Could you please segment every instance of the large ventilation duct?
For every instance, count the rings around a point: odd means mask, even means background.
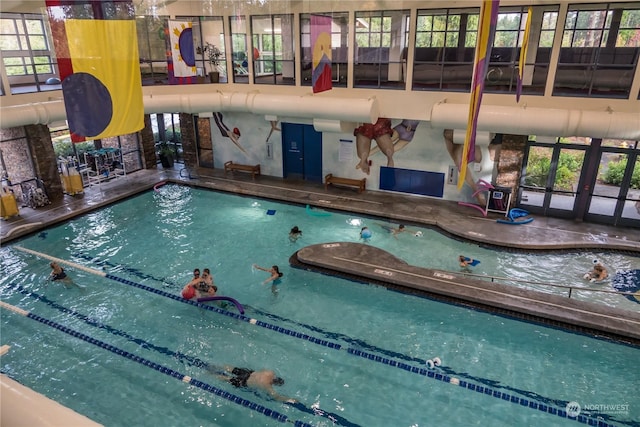
[[[636,140],[640,139],[640,113],[626,113],[610,111],[593,111],[499,106],[483,105],[480,110],[477,131],[484,131],[522,135],[552,135],[560,137],[567,136],[586,136],[594,138],[604,138]],[[431,124],[432,128],[453,129],[466,129],[468,120],[469,106],[464,104],[439,103],[433,106],[431,113]]]
[[[258,115],[272,114],[300,118],[339,122],[360,122],[375,123],[379,114],[379,106],[376,98],[361,99],[343,98],[331,98],[312,96],[293,96],[266,94],[255,92],[244,93],[232,92],[228,93],[216,92],[187,95],[174,94],[168,95],[147,95],[143,98],[145,113],[183,112],[192,114],[223,111],[249,112]],[[67,119],[63,101],[47,102],[4,107],[0,111],[0,128],[7,128],[32,124],[49,124],[53,122]],[[341,127],[334,124],[330,127],[337,129]]]
[[[475,145],[487,146],[491,143],[492,136],[490,132],[478,131],[476,132]],[[454,129],[453,136],[453,143],[464,144],[466,136],[466,130]]]
[[[17,126],[22,126],[32,124],[50,124],[54,122],[66,120],[66,113],[63,101],[47,101],[49,102],[36,103],[4,107],[0,111],[0,130]]]
[[[375,123],[379,116],[379,106],[376,98],[361,99],[357,98],[330,98],[315,96],[284,96],[278,95],[256,94],[252,101],[251,112],[258,114],[271,114],[275,113],[285,116],[300,117],[351,122]]]
[[[177,94],[165,95],[148,95],[143,97],[144,109],[146,114],[161,113],[169,113],[180,112],[193,114],[207,112],[213,112],[222,111],[221,105],[222,95],[218,92],[212,93],[192,95],[181,95]]]

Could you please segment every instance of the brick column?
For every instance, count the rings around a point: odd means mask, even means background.
[[[64,196],[62,183],[59,175],[56,156],[54,151],[49,128],[45,125],[28,125],[24,127],[35,176],[39,178],[43,181],[47,195],[51,201],[57,201],[62,200]]]
[[[519,186],[525,149],[527,141],[527,136],[521,135],[509,135],[505,134],[502,138],[502,143],[497,162],[497,170],[496,185],[511,188],[515,205],[515,198],[518,193]]]
[[[207,118],[198,118],[197,122],[199,141],[199,166],[204,167],[213,168],[214,159],[211,130],[211,119]]]
[[[182,139],[183,159],[185,167],[192,168],[197,167],[197,144],[195,132],[195,119],[193,115],[188,113],[180,113],[180,126]]]
[[[139,132],[140,136],[142,168],[144,169],[153,169],[157,168],[157,158],[155,148],[155,143],[149,114],[144,114],[144,128]]]

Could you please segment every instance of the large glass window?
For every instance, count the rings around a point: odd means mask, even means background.
[[[161,113],[159,114],[150,114],[150,118],[158,160],[160,162],[160,155],[164,150],[168,150],[171,154],[173,159],[178,162],[182,162],[183,153],[182,144],[182,140],[180,124],[180,113]]]
[[[489,92],[502,92],[515,93],[517,86],[517,78],[519,70],[520,53],[524,39],[525,28],[528,17],[528,6],[500,8],[494,42],[491,53],[489,67],[485,84],[485,90]],[[550,57],[558,11],[557,6],[534,6],[532,10],[530,33],[523,77],[523,93],[543,95],[550,61]]]
[[[154,16],[137,16],[136,20],[140,61],[140,67],[143,85],[168,84],[167,59],[167,51],[165,37],[168,37],[166,26],[168,17]]]
[[[202,67],[204,75],[209,75],[210,71],[219,73],[219,82],[228,82],[227,73],[227,65],[225,45],[225,40],[223,26],[223,22],[221,17],[200,17],[199,28],[202,34],[197,34],[197,31],[194,31],[194,35],[201,36],[200,40],[196,41],[195,45],[201,48],[195,50],[201,54],[196,56],[198,64],[198,68]],[[219,57],[215,64],[208,60],[209,56],[208,49],[218,49]]]
[[[246,20],[243,16],[235,16],[230,17],[231,37],[233,69],[233,83],[249,83],[248,77],[249,63],[249,59],[247,54],[248,50],[248,46]]]
[[[0,17],[0,46],[4,65],[11,88],[11,94],[53,90],[61,89],[53,48],[50,44],[48,18],[42,15],[28,14],[12,14],[2,13]]]
[[[332,17],[331,33],[332,75],[333,87],[346,87],[348,79],[348,43],[349,39],[348,26],[348,12],[339,12],[337,13],[324,13],[320,15]],[[311,49],[311,14],[301,14],[300,21],[301,32],[300,36],[302,57],[300,63],[302,80],[301,84],[304,86],[312,86],[312,65],[313,53]]]
[[[381,88],[405,89],[405,77],[403,71],[404,60],[403,53],[405,46],[410,14],[408,10],[390,10],[385,11],[355,12],[355,36],[354,75],[354,87]]]
[[[412,89],[417,90],[431,90],[466,91],[470,90],[473,71],[473,65],[477,33],[479,9],[474,7],[467,9],[442,9],[418,10],[416,28],[416,39],[414,53],[413,78]]]
[[[553,95],[619,98],[628,98],[640,51],[640,3],[610,3],[604,4],[570,5],[564,27],[561,51],[554,86]]]
[[[227,63],[225,49],[225,41],[222,17],[199,17],[177,16],[175,20],[188,22],[191,24],[195,57],[195,64],[198,83],[225,83],[228,81],[227,76]]]
[[[270,15],[268,16],[252,16],[253,54],[254,81],[257,84],[276,84],[295,85],[295,60],[293,30],[293,15]]]

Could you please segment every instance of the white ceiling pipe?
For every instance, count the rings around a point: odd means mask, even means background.
[[[345,133],[352,133],[357,126],[357,124],[353,122],[346,122],[338,120],[313,119],[313,123],[314,129],[318,132]]]
[[[376,98],[361,99],[341,98],[330,98],[314,96],[286,96],[270,94],[257,94],[253,97],[250,111],[256,114],[275,114],[294,117],[333,120],[341,120],[349,122],[358,122],[375,123],[379,116],[379,106]]]
[[[145,113],[183,112],[192,114],[222,111],[248,112],[259,115],[273,115],[352,122],[374,122],[378,119],[379,111],[377,99],[328,98],[308,96],[294,96],[263,94],[256,92],[243,93],[237,92],[217,92],[186,95],[175,94],[165,95],[147,95],[143,97]],[[4,107],[0,111],[0,129],[31,124],[49,124],[53,122],[67,119],[63,101],[47,102]]]
[[[477,131],[476,134],[475,145],[489,145],[491,141],[491,133],[483,131]],[[466,136],[466,129],[454,129],[453,138],[453,143],[464,144]]]
[[[47,102],[26,104],[22,105],[3,107],[0,111],[0,128],[3,129],[31,124],[49,124],[57,121],[66,120],[66,113],[63,101],[49,101]]]
[[[611,111],[596,111],[494,106],[490,105],[482,105],[478,121],[478,131],[485,131],[523,135],[556,135],[560,137],[567,136],[586,136],[594,138],[606,138],[636,140],[640,139],[640,113],[626,113]],[[431,113],[431,127],[446,129],[466,128],[467,124],[469,106],[465,104],[440,103],[433,106]]]
[[[144,106],[144,110],[146,114],[157,113],[172,113],[176,112],[193,113],[198,113],[222,111],[222,96],[219,92],[203,94],[187,95],[172,94],[168,95],[148,95],[143,97]]]

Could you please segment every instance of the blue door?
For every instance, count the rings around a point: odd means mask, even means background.
[[[315,182],[322,182],[322,134],[318,132],[310,125],[282,123],[283,163],[283,177],[290,179],[300,179]]]

